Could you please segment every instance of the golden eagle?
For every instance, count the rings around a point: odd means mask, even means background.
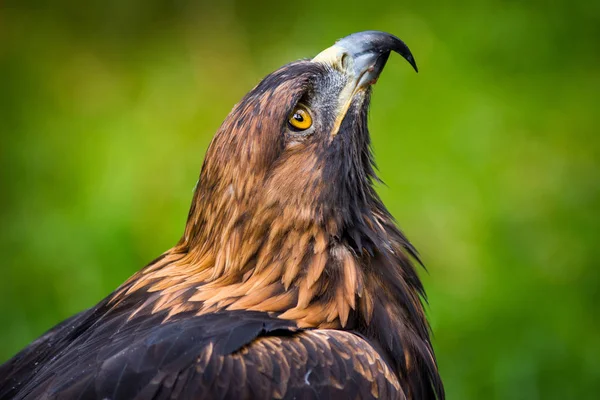
[[[182,238],[174,247],[146,266],[101,302],[57,325],[0,367],[0,399],[343,399],[444,399],[444,393],[431,343],[423,306],[424,290],[412,262],[419,259],[415,250],[396,225],[372,186],[376,179],[366,118],[372,89],[392,50],[399,53],[417,70],[413,56],[405,43],[389,33],[368,30],[345,37],[313,58],[293,62],[268,75],[233,108],[209,145]]]

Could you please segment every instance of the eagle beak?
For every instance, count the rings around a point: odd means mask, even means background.
[[[331,131],[331,136],[336,136],[354,98],[359,92],[363,92],[376,82],[388,59],[391,51],[395,51],[406,59],[418,73],[417,66],[413,56],[406,44],[396,37],[388,33],[377,31],[365,31],[352,34],[338,41],[332,46],[318,54],[311,61],[328,65],[344,73],[348,79],[344,89],[339,93],[337,116]]]
[[[338,41],[331,47],[318,54],[312,61],[326,63],[343,70],[352,78],[355,90],[363,89],[376,82],[387,61],[391,51],[395,51],[407,60],[418,73],[417,66],[413,56],[406,44],[395,36],[385,32],[377,31],[365,31],[352,34]]]

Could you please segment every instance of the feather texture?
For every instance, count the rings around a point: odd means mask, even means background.
[[[422,300],[424,291],[411,260],[418,260],[416,252],[396,225],[372,187],[375,177],[366,121],[370,89],[360,93],[349,105],[333,140],[328,131],[339,118],[334,112],[346,78],[339,70],[306,60],[287,65],[268,76],[236,105],[215,136],[209,147],[190,209],[184,234],[177,245],[137,273],[98,305],[58,325],[0,367],[0,399],[253,399],[278,398],[443,399],[444,394],[430,340]],[[286,120],[299,101],[311,108],[316,126],[310,135],[289,131]]]

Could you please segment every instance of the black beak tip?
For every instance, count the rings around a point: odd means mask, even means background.
[[[419,71],[416,62],[414,58],[411,53],[411,55],[406,56],[406,59],[414,69],[417,74]]]

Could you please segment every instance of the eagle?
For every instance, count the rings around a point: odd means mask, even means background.
[[[365,31],[348,35],[314,57],[292,62],[268,75],[236,104],[216,133],[206,153],[182,237],[176,245],[143,268],[95,306],[59,323],[0,367],[0,399],[444,399],[444,390],[430,338],[430,328],[424,311],[425,293],[416,268],[420,263],[418,253],[398,227],[373,187],[377,180],[367,121],[372,88],[393,50],[418,69],[407,44],[391,34],[378,31]]]

